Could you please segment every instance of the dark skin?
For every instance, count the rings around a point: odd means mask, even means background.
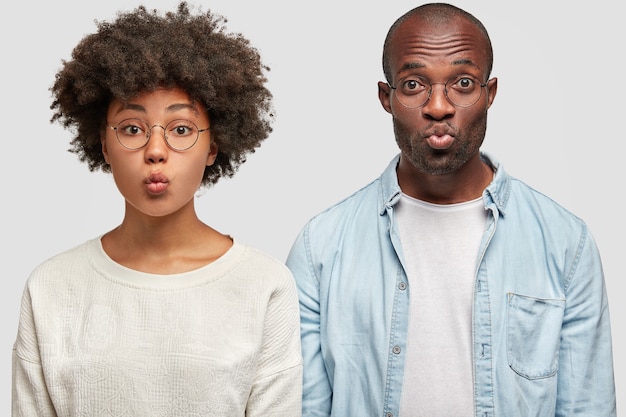
[[[487,111],[495,97],[497,89],[497,78],[488,80],[477,103],[464,108],[454,106],[445,96],[443,84],[452,77],[461,74],[471,75],[484,82],[488,75],[487,41],[481,31],[465,18],[455,17],[442,24],[432,24],[417,15],[411,17],[400,26],[392,37],[389,60],[393,83],[397,80],[412,74],[427,78],[434,85],[431,97],[423,107],[411,109],[403,106],[395,97],[396,92],[385,82],[378,82],[379,99],[384,109],[393,116],[394,130],[397,142],[401,152],[397,173],[400,187],[405,194],[415,198],[437,204],[454,204],[479,198],[492,179],[494,171],[480,159],[480,149],[486,133]]]
[[[184,151],[172,150],[165,142],[163,129],[155,127],[149,140],[145,146],[136,150],[125,149],[117,139],[114,131],[110,129],[105,130],[101,139],[102,153],[111,170],[117,187],[124,199],[125,205],[124,219],[120,225],[103,236],[101,240],[104,250],[111,259],[128,268],[149,273],[166,275],[191,271],[209,264],[227,252],[232,245],[232,239],[205,224],[198,218],[195,208],[195,194],[201,183],[206,167],[215,164],[218,148],[209,130],[203,132],[194,146]],[[126,118],[141,118],[153,125],[166,125],[169,121],[182,118],[204,127],[212,125],[208,113],[181,88],[163,88],[140,94],[126,101],[114,100],[109,104],[106,120],[114,124]]]

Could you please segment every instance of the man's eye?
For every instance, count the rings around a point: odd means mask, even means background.
[[[420,92],[426,90],[425,83],[424,83],[417,79],[407,79],[402,82],[402,90],[407,93],[415,93]]]
[[[414,80],[410,80],[406,82],[405,83],[405,87],[412,90],[418,88],[419,84]]]
[[[457,88],[464,89],[470,89],[474,88],[475,84],[475,82],[472,78],[466,77],[462,77],[457,80],[455,84]]]

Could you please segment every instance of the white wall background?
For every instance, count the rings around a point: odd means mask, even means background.
[[[379,174],[396,152],[390,117],[378,104],[376,82],[383,79],[380,61],[384,36],[394,19],[420,2],[402,0],[358,2],[321,0],[316,2],[217,0],[197,3],[229,18],[228,31],[243,32],[261,52],[271,69],[269,76],[277,113],[274,133],[235,176],[202,193],[196,204],[203,221],[284,261],[296,233],[308,218],[364,185]],[[626,234],[625,217],[620,207],[624,188],[626,84],[623,75],[625,27],[617,1],[575,2],[536,0],[512,3],[489,0],[459,0],[454,3],[476,15],[489,29],[495,52],[494,76],[499,78],[498,95],[490,111],[488,134],[483,148],[496,156],[509,172],[554,198],[588,222],[602,252],[612,318],[618,406],[626,407],[626,306],[618,297],[625,289],[622,239]],[[121,220],[123,203],[109,175],[89,172],[67,148],[71,136],[58,125],[50,125],[49,90],[62,59],[68,59],[74,46],[86,34],[95,30],[94,20],[111,20],[117,10],[129,10],[140,4],[140,0],[110,0],[106,2],[61,0],[50,2],[8,2],[0,16],[2,70],[0,152],[2,270],[0,300],[4,336],[0,342],[0,405],[7,413],[10,406],[11,350],[17,327],[19,303],[24,283],[31,270],[44,259],[115,227]],[[145,0],[146,7],[173,10],[177,0]]]

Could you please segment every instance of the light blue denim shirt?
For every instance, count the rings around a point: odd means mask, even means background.
[[[609,313],[601,261],[596,245],[585,223],[547,197],[508,175],[493,158],[483,153],[483,158],[496,172],[494,180],[483,193],[484,206],[488,213],[487,225],[477,257],[472,320],[475,417],[616,416],[616,411]],[[409,287],[404,267],[406,254],[402,250],[393,208],[401,196],[396,174],[397,156],[380,177],[348,198],[311,219],[300,233],[286,261],[297,281],[301,305],[301,327],[304,364],[303,416],[368,417],[398,417],[402,389],[409,308]]]

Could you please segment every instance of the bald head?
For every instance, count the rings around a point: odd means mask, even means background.
[[[485,44],[487,49],[486,53],[487,59],[487,77],[490,75],[493,64],[493,52],[491,42],[487,30],[481,22],[471,14],[455,6],[445,3],[428,3],[415,8],[409,11],[400,17],[393,23],[388,32],[384,42],[382,62],[384,74],[387,80],[391,85],[393,77],[390,66],[390,54],[395,34],[398,28],[405,24],[414,24],[425,23],[429,25],[443,25],[457,19],[464,19],[473,25],[484,37]]]

